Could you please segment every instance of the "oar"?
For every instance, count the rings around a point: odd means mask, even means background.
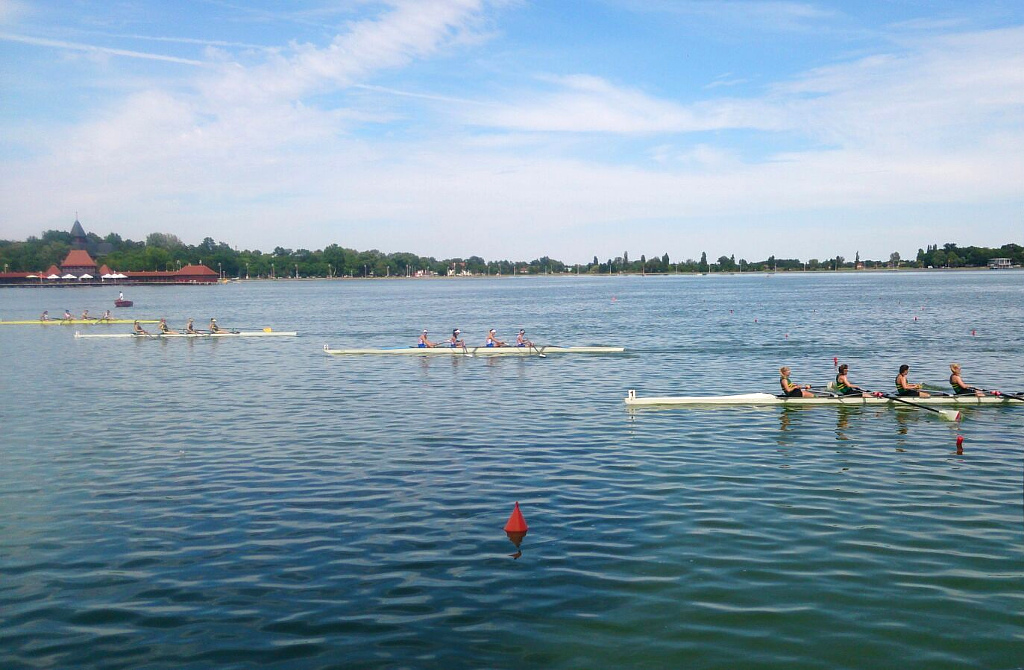
[[[539,358],[546,358],[546,354],[545,354],[531,342],[529,342],[529,346],[532,350],[536,351]]]
[[[978,389],[989,395],[997,397],[1011,399],[1020,401],[1024,402],[1024,396],[1021,394],[1003,393],[997,390]]]
[[[957,410],[942,410],[935,408],[928,407],[923,405],[906,400],[899,396],[891,394],[882,394],[882,397],[909,405],[918,408],[933,412],[937,414],[946,421],[959,421],[961,417],[961,413]]]

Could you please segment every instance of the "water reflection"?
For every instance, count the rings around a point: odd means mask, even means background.
[[[522,541],[526,535],[528,531],[505,531],[508,538],[513,544],[517,550],[515,553],[509,554],[509,556],[516,560],[524,554],[520,546]]]

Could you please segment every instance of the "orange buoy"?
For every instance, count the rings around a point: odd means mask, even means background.
[[[513,510],[504,528],[505,533],[524,533],[529,529],[520,510],[518,502],[516,502]]]

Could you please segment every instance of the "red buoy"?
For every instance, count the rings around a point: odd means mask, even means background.
[[[833,359],[833,363],[836,368],[838,367],[838,358],[834,356]]]
[[[956,446],[961,449],[963,444],[964,440],[964,439],[962,435],[957,435],[956,442]]]
[[[518,502],[516,502],[513,510],[504,528],[505,533],[524,533],[529,529],[520,510]]]
[[[971,334],[973,335],[971,336],[976,336],[976,330],[972,329]]]

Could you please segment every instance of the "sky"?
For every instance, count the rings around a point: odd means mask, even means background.
[[[994,246],[1024,242],[1024,4],[1016,0],[884,0],[803,2],[799,0],[434,0],[396,1],[257,0],[0,0],[0,239],[24,239],[50,229],[69,230],[77,215],[87,231],[139,240],[154,232],[172,233],[191,245],[210,237],[240,249],[320,249],[328,245],[433,256],[528,260],[545,255],[571,263],[622,256],[719,257],[888,259],[893,251],[908,259],[927,244]]]

